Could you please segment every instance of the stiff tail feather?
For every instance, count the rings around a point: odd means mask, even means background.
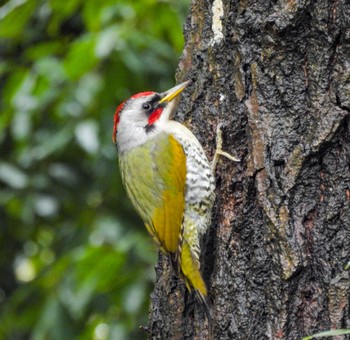
[[[193,288],[195,291],[198,299],[203,307],[208,320],[208,329],[209,339],[213,339],[212,315],[209,304],[209,300],[207,294],[207,288],[205,283],[200,272],[200,266],[199,261],[191,252],[189,244],[185,240],[182,245],[181,259],[180,264],[181,272],[184,278],[184,280],[189,291]]]
[[[208,339],[213,340],[214,338],[213,328],[212,317],[211,308],[210,310],[209,300],[208,296],[206,296],[202,295],[200,291],[196,290],[195,289],[196,295],[197,297],[203,307],[204,310],[208,321]]]

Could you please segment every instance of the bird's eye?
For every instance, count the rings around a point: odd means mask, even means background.
[[[150,103],[144,103],[142,106],[143,109],[146,110],[150,110],[152,107]]]

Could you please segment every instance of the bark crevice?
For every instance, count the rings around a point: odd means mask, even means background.
[[[190,127],[210,155],[215,147],[215,126],[223,121],[224,148],[240,158],[242,162],[234,163],[221,158],[217,168],[217,198],[213,213],[213,223],[205,238],[202,267],[212,303],[215,339],[299,339],[306,335],[332,328],[350,327],[349,300],[350,293],[349,272],[344,271],[344,266],[350,259],[350,65],[350,6],[346,0],[328,1],[231,1],[223,3],[224,13],[222,17],[223,37],[216,43],[212,26],[212,3],[197,0],[192,2],[191,14],[185,25],[186,45],[177,75],[179,81],[190,78],[195,81],[190,93],[185,93],[177,111],[177,118]],[[175,280],[174,291],[166,290],[157,280],[150,312],[150,322],[153,338],[206,339],[207,323],[195,299],[186,297],[184,286]],[[183,319],[179,327],[173,328],[179,318]],[[168,303],[176,294],[176,305]],[[194,313],[186,312],[194,304]]]

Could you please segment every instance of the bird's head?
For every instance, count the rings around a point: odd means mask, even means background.
[[[191,81],[189,80],[178,85],[163,93],[149,92],[142,92],[134,95],[119,105],[115,112],[114,119],[113,141],[118,147],[119,151],[124,151],[144,143],[161,130],[163,124],[166,124],[174,107],[174,103],[173,99],[180,94]]]

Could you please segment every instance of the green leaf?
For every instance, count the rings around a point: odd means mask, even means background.
[[[25,56],[28,60],[35,61],[40,61],[41,58],[56,54],[56,55],[61,54],[64,50],[64,46],[63,41],[57,40],[53,41],[51,41],[39,43],[35,45],[28,47],[25,52]]]
[[[73,15],[75,11],[77,11],[80,4],[81,4],[82,0],[71,0],[67,1],[57,0],[48,0],[47,4],[51,11],[50,21],[48,25],[48,31],[51,35],[55,35],[59,32],[60,26],[65,19]]]
[[[64,308],[56,295],[51,295],[47,300],[44,305],[42,309],[42,314],[36,325],[34,329],[32,338],[38,340],[53,339],[51,340],[71,339],[75,339],[75,333],[72,327],[72,323],[69,318]]]
[[[0,8],[0,38],[20,38],[25,30],[25,26],[35,10],[36,2],[35,0],[13,0],[8,2]]]
[[[93,69],[97,65],[98,60],[95,54],[95,40],[94,35],[90,34],[86,34],[80,39],[74,42],[64,62],[64,67],[68,76],[73,80],[77,80],[87,72]]]
[[[94,154],[98,151],[100,144],[99,145],[98,132],[98,127],[95,121],[89,120],[87,120],[82,122],[77,125],[75,130],[75,134],[77,141],[82,148],[87,152],[93,154]]]
[[[121,37],[120,32],[120,28],[118,25],[114,25],[106,29],[99,34],[97,41],[96,48],[95,52],[98,57],[102,59],[108,57],[114,49],[115,50],[123,50],[125,47],[125,42],[123,38]]]
[[[332,330],[326,331],[311,335],[312,336],[307,336],[301,339],[304,340],[310,340],[314,338],[319,338],[331,336],[336,336],[341,335],[350,334],[350,329],[339,329],[335,330]]]
[[[22,189],[28,186],[29,180],[26,174],[17,167],[15,165],[4,162],[0,162],[0,181],[4,182],[5,183],[11,187],[18,189]]]

